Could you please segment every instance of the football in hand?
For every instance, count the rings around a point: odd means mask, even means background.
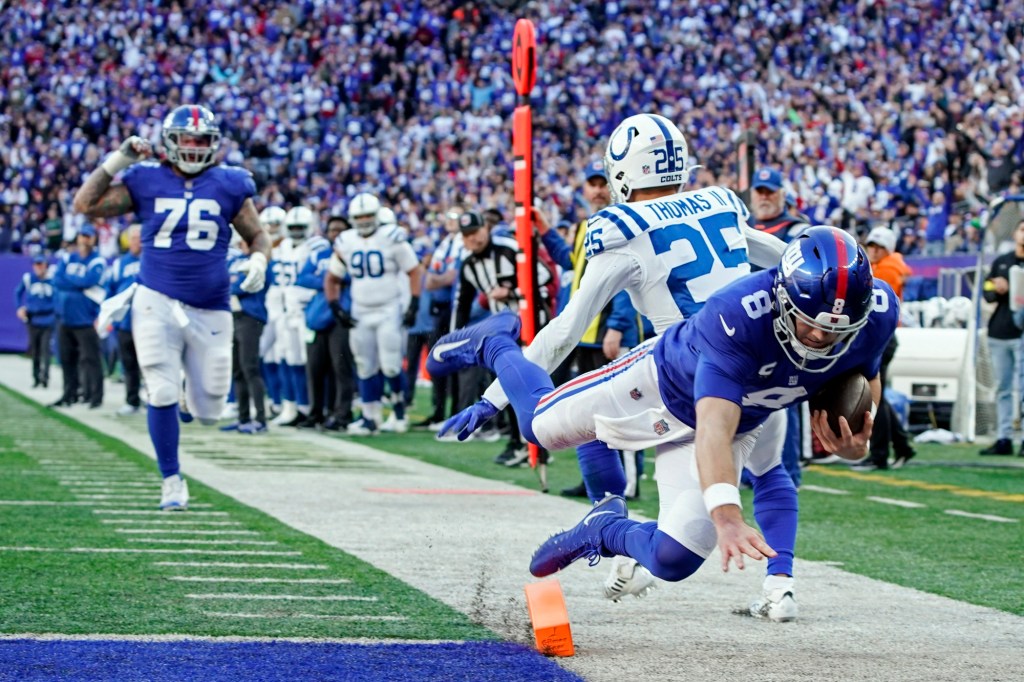
[[[836,435],[841,435],[839,416],[845,417],[853,434],[857,434],[863,429],[865,413],[870,411],[872,406],[872,397],[869,381],[859,372],[855,371],[832,379],[810,398],[809,405],[811,411],[822,410],[826,412],[829,424]]]

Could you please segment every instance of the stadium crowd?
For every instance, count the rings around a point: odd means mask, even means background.
[[[427,277],[411,331],[423,346],[451,314],[453,277],[467,255],[445,235],[473,233],[452,223],[467,211],[481,212],[490,234],[501,237],[512,204],[511,111],[518,104],[509,69],[512,30],[517,16],[533,17],[538,29],[538,86],[534,91],[535,192],[540,211],[565,237],[594,207],[584,188],[611,130],[626,114],[658,111],[685,131],[695,169],[691,186],[739,186],[736,142],[753,130],[765,190],[784,191],[788,217],[842,226],[865,241],[874,228],[892,229],[891,253],[936,255],[979,250],[979,215],[992,197],[1020,191],[1024,156],[1024,66],[1018,46],[1024,33],[1024,7],[979,0],[956,2],[801,2],[786,6],[761,0],[704,3],[643,0],[590,4],[563,2],[305,2],[281,5],[215,0],[164,3],[122,2],[22,3],[0,14],[0,41],[10,58],[0,71],[0,121],[6,134],[0,154],[0,248],[46,258],[90,247],[110,264],[129,248],[129,215],[89,220],[72,209],[72,196],[106,153],[134,134],[160,148],[161,119],[177,103],[198,102],[215,112],[223,138],[219,157],[227,164],[247,168],[257,181],[256,209],[311,210],[293,239],[298,247],[332,220],[350,217],[356,194],[368,192],[394,213],[379,222],[404,228]],[[277,423],[350,424],[353,387],[341,381],[311,418],[308,386],[276,398],[300,407],[283,412]],[[430,423],[474,399],[453,386],[435,398]],[[504,461],[522,461],[515,427]],[[409,401],[418,357],[410,357],[405,399]],[[61,401],[100,401],[93,395],[65,395]],[[311,259],[317,284],[327,260]],[[296,360],[289,381],[302,384],[303,372]],[[138,409],[138,395],[128,395],[126,415]],[[293,278],[305,266],[291,263]]]
[[[579,169],[601,154],[602,141],[624,114],[656,110],[680,125],[701,168],[695,183],[736,186],[734,147],[744,128],[758,131],[758,163],[780,168],[793,203],[815,222],[839,222],[864,234],[877,223],[893,223],[907,235],[902,252],[976,249],[971,223],[989,196],[1020,190],[1024,109],[1020,44],[1024,29],[1024,6],[983,0],[944,2],[719,2],[632,0],[611,3],[531,2],[300,2],[284,5],[217,0],[159,3],[124,0],[111,2],[15,3],[0,15],[0,41],[8,58],[0,72],[0,116],[6,136],[0,155],[0,249],[35,253],[72,237],[84,219],[71,211],[70,196],[102,154],[133,133],[157,142],[160,120],[175,103],[197,101],[218,113],[225,134],[224,159],[254,172],[260,192],[256,206],[305,204],[322,214],[341,213],[354,194],[365,189],[381,196],[415,235],[436,227],[450,204],[507,208],[511,202],[510,112],[517,103],[509,71],[511,31],[517,16],[533,17],[539,33],[538,86],[534,92],[536,194],[553,221],[582,217]],[[115,235],[128,222],[98,223],[100,253],[109,259],[117,253]]]

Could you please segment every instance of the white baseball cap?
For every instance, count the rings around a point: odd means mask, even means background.
[[[884,226],[880,226],[872,229],[865,240],[865,245],[875,244],[885,249],[891,253],[895,251],[896,243],[896,236],[893,230]]]

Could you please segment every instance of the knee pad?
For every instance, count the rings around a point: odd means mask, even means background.
[[[663,580],[674,582],[680,581],[692,575],[703,563],[706,558],[697,554],[661,531],[656,531],[654,536],[655,548],[652,559],[646,567],[657,577]]]

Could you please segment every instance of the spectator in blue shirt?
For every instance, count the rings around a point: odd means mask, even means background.
[[[141,382],[141,373],[131,329],[131,315],[130,311],[112,325],[117,335],[118,347],[123,369],[126,392],[126,404],[117,411],[117,416],[130,416],[138,413],[141,408],[139,393]],[[140,256],[142,248],[141,237],[141,226],[133,223],[127,230],[128,252],[115,261],[108,273],[106,289],[109,296],[114,296],[124,291],[136,282],[140,265]]]
[[[29,347],[33,368],[33,388],[41,386],[45,388],[48,384],[50,359],[50,341],[55,323],[55,312],[54,293],[48,270],[48,262],[44,256],[38,255],[33,258],[32,271],[24,274],[15,291],[15,305],[17,309],[17,316],[28,326],[29,336]]]
[[[78,231],[74,248],[62,254],[53,279],[53,286],[59,291],[57,311],[61,321],[58,336],[59,353],[63,372],[63,395],[51,407],[69,406],[79,400],[79,369],[82,377],[82,401],[87,402],[92,409],[101,407],[103,398],[103,375],[101,366],[99,337],[94,326],[105,291],[100,285],[106,269],[105,260],[95,251],[96,229],[90,224],[84,224]]]

